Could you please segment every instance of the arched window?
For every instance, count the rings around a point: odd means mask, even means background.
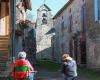
[[[42,17],[47,17],[46,13],[44,13],[43,12]]]
[[[47,19],[45,18],[43,18],[42,21],[43,24],[47,24]]]

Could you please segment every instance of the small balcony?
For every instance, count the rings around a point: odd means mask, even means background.
[[[29,27],[28,21],[26,20],[24,20],[26,21],[20,20],[19,24],[18,22],[20,29],[24,30],[22,29],[25,29]]]

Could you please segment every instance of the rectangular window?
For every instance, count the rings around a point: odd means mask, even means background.
[[[70,23],[69,28],[69,32],[72,32],[72,15],[70,15],[69,18]]]
[[[62,36],[64,36],[64,22],[61,23],[61,28]]]
[[[99,6],[100,2],[100,0],[94,0],[94,13],[95,21],[96,21],[100,20],[100,6],[99,8],[100,4]]]

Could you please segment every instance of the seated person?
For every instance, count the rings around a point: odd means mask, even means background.
[[[31,73],[35,70],[34,69],[28,60],[26,60],[26,52],[22,51],[23,52],[19,52],[18,56],[18,60],[15,61],[15,63],[13,63],[12,70],[12,75],[14,79],[20,80],[24,80],[25,78],[29,78],[29,80],[33,80],[34,74],[35,73]]]

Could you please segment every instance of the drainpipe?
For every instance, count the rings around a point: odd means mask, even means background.
[[[10,0],[10,20],[11,32],[12,32],[11,35],[11,45],[12,43],[11,48],[11,52],[12,62],[14,62],[15,58],[15,34],[16,20],[16,0]]]

